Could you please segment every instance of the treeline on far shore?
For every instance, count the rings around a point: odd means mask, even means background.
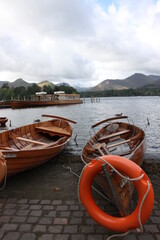
[[[73,88],[73,87],[61,85],[62,86],[56,86],[53,88],[50,86],[44,86],[43,89],[38,86],[37,84],[33,84],[30,86],[26,87],[22,86],[13,88],[9,88],[8,84],[3,84],[3,85],[0,89],[0,101],[9,101],[17,99],[22,100],[27,99],[25,100],[29,100],[31,99],[31,95],[33,95],[37,92],[43,91],[48,93],[46,94],[53,94],[55,90],[56,91],[66,91],[64,92],[70,94],[73,93],[77,93],[76,89]]]
[[[115,90],[95,91],[97,92],[80,92],[80,96],[84,98],[85,97],[112,97],[129,96],[160,96],[160,87],[158,88],[147,88],[131,89]]]
[[[53,88],[50,86],[44,86],[42,90],[37,84],[33,84],[27,87],[23,87],[23,86],[13,88],[9,88],[8,84],[3,84],[3,85],[0,89],[0,101],[9,101],[17,99],[22,100],[26,99],[27,100],[31,99],[31,95],[33,95],[37,92],[43,91],[48,93],[46,94],[53,94],[55,90],[56,91],[63,91],[68,94],[78,93],[76,89],[70,86],[60,85],[62,86],[56,86]],[[160,96],[160,87],[143,87],[145,88],[133,89],[113,90],[97,91],[93,92],[89,91],[85,92],[79,92],[81,98],[88,97],[110,97],[131,96]]]

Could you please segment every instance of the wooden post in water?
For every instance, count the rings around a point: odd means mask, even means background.
[[[96,102],[100,102],[100,96],[98,97],[96,97]]]
[[[93,103],[95,100],[93,96],[91,96],[91,102]]]
[[[100,102],[100,97],[95,96],[97,97],[95,97],[91,96],[91,100],[92,104],[94,102]]]

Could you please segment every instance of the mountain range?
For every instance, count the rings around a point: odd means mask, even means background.
[[[101,91],[114,89],[115,90],[129,89],[130,88],[135,89],[145,87],[153,87],[160,86],[160,76],[154,75],[147,75],[149,76],[140,73],[136,73],[132,75],[131,76],[121,80],[119,79],[114,80],[109,79],[105,80],[94,87],[90,88],[89,91]]]
[[[81,90],[77,87],[75,87],[78,91],[101,91],[114,89],[115,90],[129,89],[130,88],[135,89],[145,87],[160,87],[160,76],[156,75],[145,75],[140,73],[136,73],[124,79],[107,79],[105,80],[93,87],[88,89],[82,89],[81,87]],[[28,87],[28,86],[33,84],[34,83],[29,83],[20,78],[14,81],[15,82],[0,81],[0,87],[2,87],[4,83],[7,83],[10,88],[14,87],[19,87],[21,86]],[[54,84],[51,82],[46,80],[36,84],[41,87],[45,86],[43,85],[48,85],[52,87],[53,88],[56,86],[64,85],[65,86],[70,86],[69,84],[64,82],[65,83]]]
[[[33,84],[35,83],[29,83],[25,81],[21,78],[18,79],[12,82],[4,81],[0,81],[0,89],[3,85],[4,84],[8,84],[9,88],[13,88],[12,87],[14,88],[22,86],[26,88],[27,87],[32,85]],[[53,88],[56,86],[62,86],[60,85],[66,86],[70,86],[69,84],[64,82],[62,83],[54,84],[51,82],[47,80],[43,81],[38,83],[36,83],[39,87],[43,88],[46,84],[46,86],[51,86]]]

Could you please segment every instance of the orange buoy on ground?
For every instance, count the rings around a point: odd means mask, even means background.
[[[98,223],[104,227],[113,231],[121,232],[125,232],[132,229],[136,229],[146,222],[150,215],[152,211],[154,202],[154,194],[152,186],[150,181],[148,177],[144,171],[136,164],[132,161],[122,157],[113,155],[109,155],[105,156],[100,157],[102,158],[92,160],[89,164],[85,166],[82,172],[79,183],[79,196],[82,203],[86,209],[89,215]],[[138,203],[136,208],[130,215],[123,217],[117,217],[111,216],[104,212],[98,207],[93,198],[92,193],[92,185],[93,181],[97,174],[103,171],[102,164],[103,166],[106,162],[113,166],[117,170],[125,176],[127,176],[131,179],[138,178],[140,179],[138,181],[134,181],[138,194]]]

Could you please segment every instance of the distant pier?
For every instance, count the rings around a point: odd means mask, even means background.
[[[11,108],[11,106],[12,102],[10,101],[1,101],[0,104],[0,108]]]
[[[21,108],[40,107],[49,106],[64,105],[79,104],[83,103],[83,100],[80,99],[80,95],[78,94],[65,94],[65,93],[61,91],[57,92],[53,93],[55,94],[48,94],[45,92],[39,92],[34,95],[32,95],[30,100],[26,100],[25,96],[23,100],[22,100],[18,98],[17,100],[13,99],[11,100],[13,101],[4,101],[0,102],[0,108],[9,108],[16,109]]]
[[[61,100],[45,101],[12,101],[11,108],[12,106],[12,109],[26,108],[35,107],[53,106],[62,105],[63,105],[80,104],[84,102],[80,99],[78,101],[78,99],[76,100]]]

